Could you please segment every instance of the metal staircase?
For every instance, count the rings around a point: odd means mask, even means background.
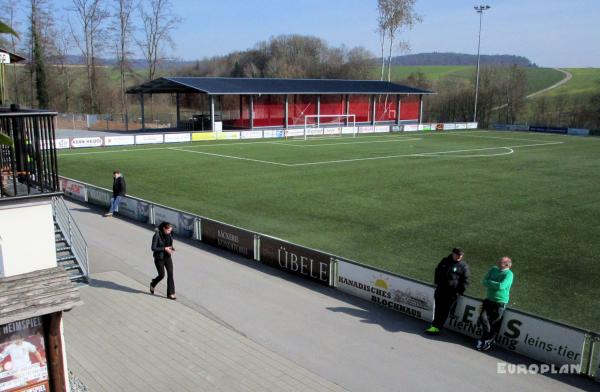
[[[53,197],[53,206],[54,228],[56,247],[56,258],[58,266],[62,266],[67,271],[70,276],[71,281],[81,283],[89,283],[89,270],[87,248],[87,244],[71,215],[65,202],[61,196]]]

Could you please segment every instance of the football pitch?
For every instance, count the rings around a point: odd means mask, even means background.
[[[600,330],[600,244],[598,238],[600,222],[600,139],[548,134],[483,131],[454,131],[361,135],[357,137],[312,138],[306,141],[281,139],[221,141],[70,150],[59,152],[59,174],[111,189],[113,170],[120,169],[126,178],[128,194],[338,255],[343,257],[431,283],[435,266],[455,246],[462,247],[472,272],[472,281],[467,293],[481,298],[485,293],[481,281],[488,268],[502,255],[513,257],[515,278],[509,306],[596,331]]]

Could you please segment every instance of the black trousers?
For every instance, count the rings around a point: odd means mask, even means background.
[[[175,288],[173,274],[173,263],[171,257],[167,257],[163,259],[153,259],[158,273],[158,276],[151,281],[151,284],[154,288],[164,277],[166,268],[167,274],[167,295],[175,295]]]
[[[444,325],[452,307],[458,298],[458,294],[455,292],[437,289],[436,289],[434,294],[435,304],[434,321],[433,319],[432,325],[438,329],[442,329]]]
[[[485,299],[482,305],[482,309],[479,320],[483,330],[482,339],[485,340],[495,339],[499,332],[501,326],[506,304],[494,302],[487,299]]]

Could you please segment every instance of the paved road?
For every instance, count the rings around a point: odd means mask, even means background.
[[[110,378],[129,382],[127,390],[146,390],[139,385],[150,371],[167,378],[173,371],[171,360],[180,361],[178,369],[190,367],[186,374],[199,372],[198,382],[215,376],[207,358],[218,357],[228,350],[229,341],[240,341],[276,361],[280,360],[286,367],[278,375],[295,373],[292,381],[287,377],[283,382],[294,390],[312,390],[317,383],[325,390],[339,388],[354,391],[415,391],[426,390],[497,391],[542,391],[599,390],[599,385],[577,376],[509,375],[497,373],[498,362],[531,364],[526,358],[501,350],[487,354],[474,351],[469,340],[453,333],[433,339],[422,335],[425,323],[387,310],[328,288],[307,282],[249,260],[238,258],[202,244],[176,242],[175,279],[179,299],[176,303],[143,293],[155,271],[149,248],[152,232],[149,228],[117,218],[103,218],[98,211],[79,204],[70,204],[73,214],[89,244],[90,261],[95,284],[81,290],[86,305],[66,314],[65,329],[71,370],[94,390],[111,390],[92,376],[100,368]],[[207,328],[218,329],[223,336],[211,353],[199,336],[189,334],[190,346],[186,345],[165,326],[163,335],[154,345],[152,332],[148,335],[139,319],[145,316],[158,322],[183,317],[190,321],[181,329]],[[111,347],[119,347],[122,337],[139,341],[135,350],[120,349],[123,360],[112,366],[102,363],[115,356]],[[221,390],[231,390],[237,378],[235,364],[228,368],[215,370],[231,374],[232,381]],[[134,366],[141,368],[128,380],[122,366]],[[268,363],[251,370],[262,374],[271,367]],[[169,353],[182,351],[183,360]],[[157,291],[164,295],[165,288],[162,282]],[[191,382],[179,381],[183,389]],[[230,360],[236,361],[234,347]],[[177,390],[164,387],[157,390]],[[155,327],[150,320],[148,328]]]

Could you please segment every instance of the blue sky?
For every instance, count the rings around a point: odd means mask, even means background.
[[[584,67],[600,67],[600,29],[597,24],[600,13],[600,0],[491,0],[482,2],[459,0],[417,0],[416,11],[423,16],[423,22],[403,35],[411,47],[410,53],[438,51],[476,53],[477,45],[478,16],[472,7],[477,4],[489,4],[492,8],[484,13],[481,50],[482,54],[508,54],[523,55],[541,66]],[[174,12],[185,19],[173,36],[177,45],[173,53],[178,58],[190,60],[226,54],[232,51],[251,48],[258,42],[278,35],[295,33],[320,37],[331,45],[362,46],[377,55],[379,43],[376,28],[376,0],[173,0]],[[67,5],[69,0],[60,0]]]

